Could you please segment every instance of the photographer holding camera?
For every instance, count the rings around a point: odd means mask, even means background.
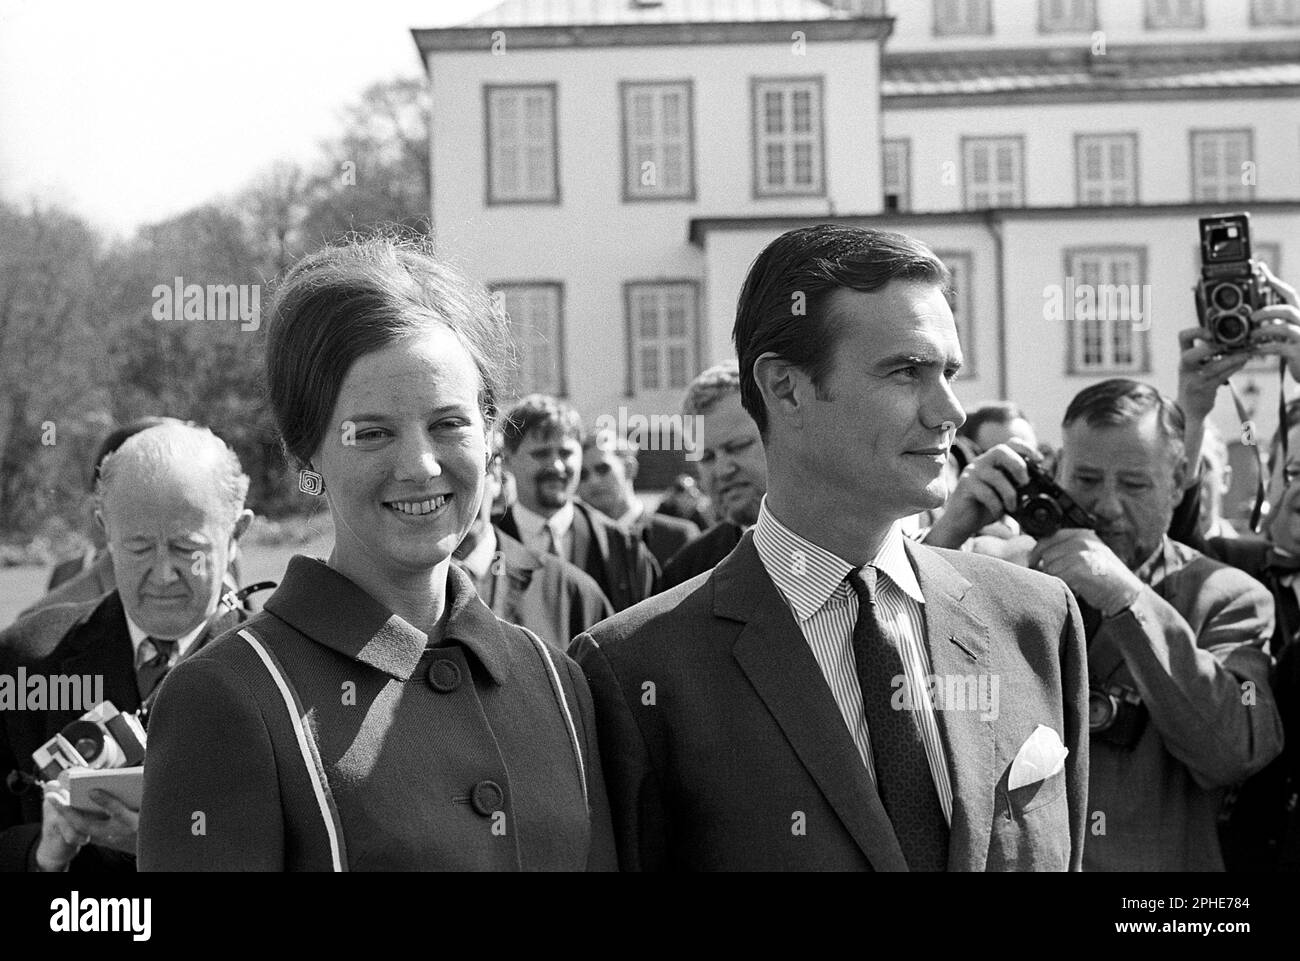
[[[1268,684],[1270,660],[1265,646],[1273,626],[1273,602],[1255,580],[1168,538],[1165,533],[1185,487],[1184,417],[1176,405],[1149,385],[1113,378],[1080,391],[1066,410],[1057,488],[1039,474],[1031,485],[1032,452],[1013,442],[992,448],[968,466],[926,542],[953,548],[996,517],[1012,512],[1027,529],[1053,511],[1081,522],[1095,521],[1095,529],[1066,525],[1052,533],[1043,525],[1032,531],[1039,539],[1029,558],[1030,566],[1061,578],[1079,599],[1087,635],[1091,709],[1089,833],[1084,852],[1084,870],[1223,870],[1215,820],[1226,789],[1267,765],[1282,749],[1281,727]]]

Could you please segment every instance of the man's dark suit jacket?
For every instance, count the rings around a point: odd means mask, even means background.
[[[700,529],[690,521],[646,511],[642,513],[631,526],[632,533],[640,538],[654,556],[661,568],[671,557],[700,536]]]
[[[623,870],[907,870],[891,825],[810,647],[760,560],[750,532],[716,569],[616,616],[576,639],[570,653],[584,666],[595,699],[598,733]],[[1088,764],[1087,689],[1082,628],[1076,603],[1061,581],[990,558],[905,543],[925,599],[927,646],[935,676],[997,675],[1000,686],[995,720],[974,711],[936,710],[954,793],[949,870],[1078,870],[1084,841]],[[1070,752],[1062,772],[1010,791],[1007,780],[1017,752],[1040,724],[1054,729]]]
[[[662,592],[683,583],[700,574],[710,571],[733,550],[740,541],[743,532],[740,526],[725,520],[715,525],[672,556],[664,566],[659,588]]]
[[[1239,788],[1220,832],[1225,864],[1229,871],[1300,871],[1300,609],[1293,586],[1282,582],[1286,572],[1269,566],[1271,542],[1259,535],[1236,538],[1209,537],[1202,551],[1251,575],[1268,588],[1274,600],[1275,624],[1269,651],[1276,660],[1270,681],[1284,733],[1284,753]]]
[[[0,635],[0,672],[15,677],[19,666],[25,667],[28,675],[103,675],[103,696],[122,712],[133,712],[140,707],[132,647],[122,604],[116,590],[99,601],[47,608],[18,621]],[[41,829],[42,792],[33,786],[20,797],[6,791],[0,793],[0,871],[25,871],[31,868]],[[76,711],[24,711],[0,711],[0,775],[16,769],[31,773],[31,753],[83,712]],[[135,870],[134,857],[87,844],[70,863],[70,871]]]
[[[45,608],[21,619],[0,634],[0,673],[15,676],[20,665],[28,675],[103,675],[103,698],[125,713],[136,712],[141,706],[134,665],[134,652],[120,595],[114,590],[102,598],[79,604],[63,604]],[[34,786],[20,796],[0,790],[0,871],[32,870],[42,822],[42,792]],[[0,711],[0,777],[14,770],[32,773],[31,753],[85,711]],[[135,857],[88,844],[70,862],[69,871],[135,871]],[[186,653],[198,651],[209,638],[243,621],[244,612],[227,612],[216,618]]]
[[[592,576],[617,612],[623,610],[653,594],[659,575],[658,565],[653,556],[640,540],[598,511],[576,500],[573,526],[574,552],[572,563]],[[495,524],[515,540],[522,540],[512,507]]]

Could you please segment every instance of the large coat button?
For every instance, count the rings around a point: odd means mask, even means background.
[[[504,799],[504,794],[500,786],[492,780],[484,780],[475,785],[471,792],[471,803],[476,812],[485,817],[489,817],[495,812],[501,810]]]
[[[430,685],[433,689],[442,693],[449,693],[454,691],[461,685],[462,677],[459,666],[452,660],[440,659],[432,662],[427,671],[427,678]]]

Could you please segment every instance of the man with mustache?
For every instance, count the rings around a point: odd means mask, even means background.
[[[1116,377],[1082,390],[1065,412],[1057,481],[1068,495],[1097,519],[1096,531],[1069,527],[1039,541],[1029,556],[1030,565],[1062,579],[1079,599],[1087,634],[1090,688],[1090,829],[1084,854],[1084,870],[1223,871],[1216,823],[1226,789],[1265,767],[1282,749],[1282,728],[1269,684],[1268,640],[1273,630],[1273,600],[1258,581],[1165,536],[1186,476],[1183,411],[1170,399],[1141,382]],[[1027,482],[1025,448],[997,445],[968,467],[926,542],[941,545],[961,542],[969,533],[1016,506],[1016,486]]]
[[[703,371],[690,385],[683,403],[683,415],[702,418],[698,441],[702,448],[699,461],[700,483],[719,518],[719,522],[666,561],[659,590],[665,590],[712,569],[736,547],[743,533],[757,521],[760,505],[767,488],[767,466],[762,441],[754,421],[741,405],[739,364],[733,359]]]
[[[518,499],[497,522],[500,529],[536,552],[555,554],[590,574],[617,612],[651,595],[660,571],[655,560],[641,540],[576,498],[582,461],[583,426],[578,411],[556,398],[534,393],[521,399],[505,416],[502,430],[504,467],[515,477]]]
[[[964,414],[951,386],[963,356],[949,302],[951,274],[926,245],[902,234],[824,223],[791,231],[775,239],[753,262],[739,298],[733,336],[738,355],[743,409],[754,422],[766,453],[768,487],[753,527],[717,567],[594,627],[570,648],[590,679],[621,867],[626,870],[1077,870],[1084,843],[1087,745],[1082,633],[1075,604],[1061,582],[978,555],[934,549],[905,540],[897,522],[945,501],[944,464]]]

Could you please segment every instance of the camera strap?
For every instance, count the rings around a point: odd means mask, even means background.
[[[1257,483],[1256,496],[1250,517],[1249,528],[1252,533],[1259,533],[1263,521],[1271,510],[1267,500],[1267,485],[1268,473],[1262,447],[1255,436],[1250,415],[1236,386],[1229,379],[1228,386],[1237,412],[1244,436],[1255,442],[1250,445],[1254,447],[1257,470]],[[1279,357],[1278,419],[1281,442],[1280,455],[1284,466],[1289,458],[1287,435],[1285,385],[1286,361]]]

